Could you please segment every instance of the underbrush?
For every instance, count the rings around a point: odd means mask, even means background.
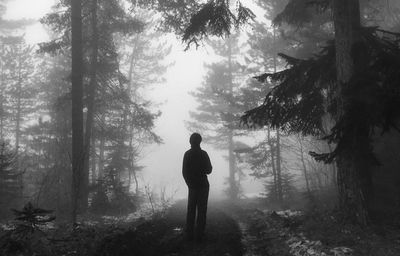
[[[273,211],[265,204],[260,208],[262,199],[254,199],[244,200],[238,203],[241,213],[239,219],[246,224],[248,233],[253,237],[248,242],[255,255],[285,256],[283,255],[306,256],[396,256],[400,255],[400,227],[396,223],[387,221],[384,223],[373,223],[367,227],[363,227],[350,223],[334,208],[334,204],[329,200],[330,192],[325,197],[319,196],[320,198],[310,197],[308,201],[304,201],[300,210],[276,210],[282,207],[276,207]]]
[[[142,251],[153,247],[147,247],[153,241],[160,240],[158,236],[164,236],[167,228],[163,224],[164,212],[160,211],[156,212],[146,209],[128,215],[115,217],[115,216],[86,215],[79,218],[79,224],[73,226],[66,223],[54,223],[55,217],[51,214],[53,212],[34,207],[32,204],[28,204],[20,211],[15,210],[15,220],[0,227],[0,255],[14,256],[29,256],[38,255],[42,256],[65,255],[87,256],[96,255],[131,255],[131,250],[135,247],[141,248]],[[146,254],[139,253],[134,255],[153,255],[152,253]],[[124,250],[125,246],[130,250]],[[156,244],[161,248],[163,246]]]

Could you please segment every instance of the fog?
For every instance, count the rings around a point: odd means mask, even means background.
[[[207,152],[213,168],[208,176],[201,170],[202,177],[208,177],[211,199],[238,201],[261,200],[259,204],[274,210],[293,209],[305,211],[315,208],[331,210],[344,205],[360,204],[357,210],[366,208],[377,215],[398,210],[395,206],[383,203],[397,201],[398,170],[398,133],[397,94],[400,5],[398,1],[357,1],[361,17],[352,28],[357,28],[355,39],[339,29],[347,25],[333,15],[341,5],[334,7],[329,2],[309,3],[294,0],[214,1],[178,1],[177,6],[164,5],[164,1],[155,1],[152,5],[145,1],[105,0],[83,1],[75,18],[71,17],[74,2],[53,0],[0,0],[2,22],[0,29],[0,128],[1,156],[9,160],[2,167],[9,208],[20,208],[27,203],[55,210],[60,216],[71,210],[74,218],[86,212],[107,215],[127,215],[145,208],[166,208],[187,197],[189,183],[182,175],[184,153],[195,145],[188,143],[192,132],[198,132],[204,137],[200,147]],[[340,39],[356,46],[349,50],[339,43]],[[354,190],[357,198],[352,198],[347,190]],[[18,201],[9,195],[19,193]]]
[[[152,256],[167,255],[272,255],[341,255],[399,256],[400,190],[400,126],[400,0],[201,0],[0,0],[0,255]]]
[[[166,188],[169,195],[175,199],[184,198],[187,194],[187,189],[182,176],[182,161],[184,152],[190,148],[189,137],[191,133],[184,124],[190,119],[189,111],[193,111],[199,103],[189,94],[201,85],[205,74],[204,64],[210,63],[216,59],[213,49],[206,45],[200,48],[184,51],[186,46],[175,35],[169,35],[165,38],[173,47],[166,61],[173,64],[165,75],[166,81],[151,88],[146,94],[147,99],[155,102],[162,114],[157,120],[155,126],[155,131],[163,139],[163,143],[159,145],[150,145],[142,148],[140,164],[145,167],[140,174],[141,186],[150,186],[159,194],[158,188]],[[34,45],[45,41],[50,38],[48,31],[38,20],[51,10],[54,0],[41,0],[37,1],[23,0],[15,0],[8,3],[4,18],[13,20],[24,19],[33,20],[30,24],[16,34],[24,34],[27,42]],[[209,153],[214,169],[213,173],[209,177],[211,188],[210,196],[218,198],[226,197],[224,190],[227,186],[226,181],[229,174],[228,163],[225,158],[228,153],[216,149],[205,140],[201,146]],[[254,196],[263,191],[262,183],[253,177],[244,177],[242,183],[244,195]],[[250,4],[257,11],[257,6]]]

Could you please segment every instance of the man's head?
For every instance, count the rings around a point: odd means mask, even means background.
[[[190,137],[190,142],[191,146],[200,146],[200,144],[202,140],[202,138],[200,134],[198,133],[193,133]]]

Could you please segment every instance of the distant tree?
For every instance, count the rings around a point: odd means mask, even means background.
[[[17,168],[17,164],[16,153],[12,151],[9,147],[5,142],[1,141],[0,144],[0,200],[1,208],[0,215],[3,217],[7,216],[8,211],[9,213],[9,208],[18,206],[18,205],[22,199],[22,185],[21,172]]]
[[[84,169],[80,176],[81,198],[80,208],[83,212],[87,207],[89,192],[89,180],[93,184],[104,177],[105,170],[113,158],[126,159],[125,164],[118,169],[120,173],[118,177],[124,178],[127,173],[130,182],[132,173],[137,184],[136,171],[140,169],[136,164],[140,148],[144,144],[162,141],[153,131],[154,121],[160,114],[151,110],[151,103],[142,98],[141,94],[145,87],[162,81],[166,66],[160,62],[169,52],[168,44],[158,45],[154,42],[161,35],[152,35],[143,29],[150,31],[154,29],[149,25],[144,28],[144,23],[132,16],[121,2],[117,1],[91,0],[89,4],[82,6],[83,24],[83,48],[82,52],[84,61],[83,76],[83,90],[84,124],[85,128],[84,139],[85,152]],[[57,12],[53,12],[42,19],[43,23],[47,25],[57,34],[62,36],[41,45],[41,50],[48,53],[65,54],[70,42],[68,16],[71,11],[67,2],[60,2],[56,7]],[[150,15],[141,15],[149,20]]]
[[[360,24],[360,9],[358,0],[346,1],[318,1],[308,2],[291,0],[282,13],[281,17],[293,24],[300,20],[303,25],[314,21],[314,15],[306,15],[308,10],[321,11],[332,10],[335,36],[335,40],[327,43],[319,55],[303,60],[280,54],[292,68],[274,74],[268,73],[259,77],[260,81],[265,81],[269,78],[279,83],[267,96],[262,106],[250,111],[242,119],[249,124],[267,125],[293,132],[299,132],[305,135],[322,136],[322,119],[326,112],[335,119],[335,125],[325,137],[329,143],[336,143],[336,148],[329,154],[312,154],[316,159],[328,162],[335,160],[338,164],[338,181],[341,210],[352,220],[364,224],[368,221],[367,203],[371,191],[370,166],[377,162],[372,152],[371,135],[378,126],[386,132],[391,127],[395,129],[398,115],[394,109],[398,109],[398,99],[392,94],[385,93],[387,89],[396,90],[394,86],[399,80],[398,73],[394,71],[398,61],[398,35],[375,29],[363,29]],[[209,17],[203,17],[199,14],[188,27],[189,36],[184,37],[187,43],[206,34],[229,34],[233,21],[218,25],[217,29],[209,31],[210,26]],[[218,8],[211,4],[209,13]],[[225,16],[220,12],[215,20]],[[381,32],[386,36],[379,36]],[[206,9],[202,8],[199,13]]]
[[[82,49],[83,59],[82,67],[84,67],[82,75],[84,89],[81,94],[85,96],[82,105],[87,109],[85,119],[82,118],[85,127],[84,138],[83,164],[80,176],[80,187],[79,202],[81,211],[85,211],[88,202],[89,184],[89,166],[91,152],[93,152],[92,145],[95,140],[92,136],[92,132],[94,124],[94,118],[97,111],[99,99],[103,97],[108,98],[98,92],[107,93],[107,87],[123,87],[126,80],[121,73],[119,69],[117,50],[115,46],[115,34],[119,33],[126,34],[131,34],[141,29],[142,25],[139,21],[127,14],[122,4],[118,1],[105,1],[91,0],[89,5],[84,5],[81,10],[84,24],[81,30],[84,32]],[[61,38],[56,39],[41,45],[41,50],[47,52],[60,53],[69,47],[70,40],[69,33],[70,25],[66,18],[72,11],[68,3],[61,2],[55,7],[62,11],[52,13],[43,18],[42,22],[54,29],[55,32],[62,34]]]
[[[207,66],[208,70],[203,85],[192,94],[199,103],[196,111],[190,113],[193,120],[187,122],[189,129],[195,131],[200,131],[209,143],[214,145],[218,148],[223,149],[228,151],[229,172],[228,185],[229,185],[228,192],[229,198],[236,199],[239,195],[238,171],[234,153],[235,147],[235,143],[234,139],[237,132],[239,117],[244,111],[238,99],[240,91],[240,76],[243,76],[243,70],[239,61],[237,58],[240,53],[238,41],[239,34],[229,36],[224,40],[209,41],[215,52],[222,60],[211,64]]]
[[[12,118],[15,123],[14,129],[15,139],[15,148],[18,156],[21,138],[22,126],[24,119],[26,119],[28,114],[32,113],[35,106],[34,101],[35,89],[33,85],[33,79],[35,66],[34,61],[34,53],[33,46],[27,45],[22,37],[14,38],[14,42],[7,47],[8,54],[11,59],[7,64],[8,74],[8,85],[5,91],[8,105],[8,111],[12,114]]]
[[[31,123],[25,130],[25,135],[26,149],[24,153],[26,157],[25,163],[28,167],[24,176],[25,186],[25,193],[36,205],[40,205],[49,209],[55,209],[58,220],[69,217],[65,214],[70,212],[71,182],[71,161],[70,157],[71,139],[71,123],[72,117],[71,112],[70,83],[69,79],[71,62],[69,57],[65,56],[50,56],[44,54],[40,55],[42,60],[37,67],[37,74],[34,78],[34,84],[38,91],[36,98],[37,111],[31,118]]]
[[[72,58],[71,79],[72,84],[71,88],[72,110],[72,191],[72,198],[71,221],[74,225],[76,223],[77,213],[80,200],[84,200],[83,198],[79,198],[82,191],[81,183],[86,181],[81,180],[83,175],[84,157],[84,152],[83,115],[83,55],[82,32],[82,0],[71,0],[71,54]]]

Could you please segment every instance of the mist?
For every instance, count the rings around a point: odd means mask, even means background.
[[[194,1],[78,0],[2,0],[0,4],[0,241],[0,255],[367,255],[398,255],[399,251],[394,241],[399,234],[399,127],[400,3],[395,0],[334,0],[330,1],[274,0],[233,1],[217,0]]]

